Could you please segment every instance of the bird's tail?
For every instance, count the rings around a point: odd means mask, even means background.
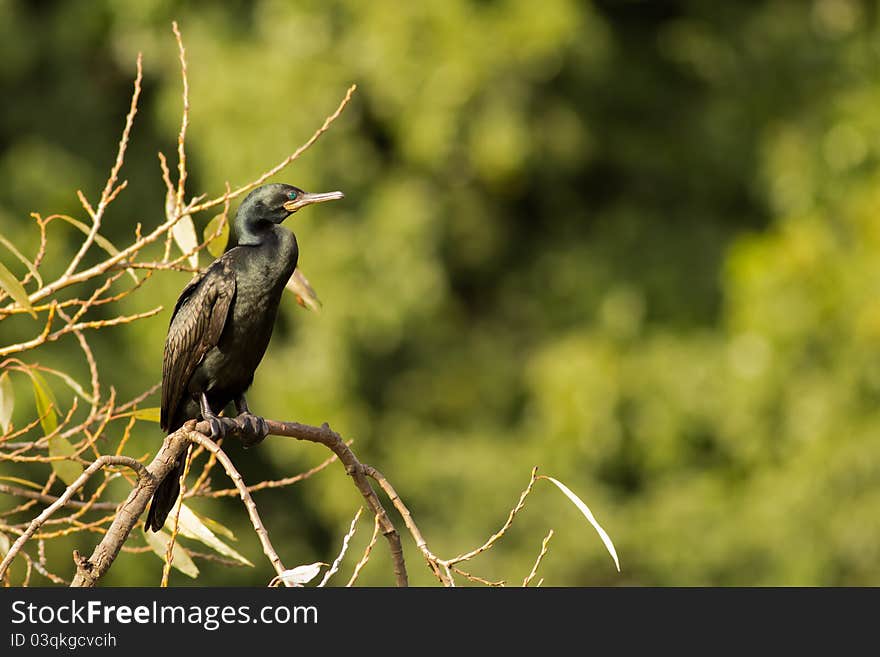
[[[183,459],[179,459],[174,468],[159,484],[154,494],[147,518],[145,528],[157,532],[162,528],[178,497],[180,490],[180,478],[182,474],[184,465]]]

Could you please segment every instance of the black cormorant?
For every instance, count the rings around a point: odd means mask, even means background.
[[[217,415],[232,401],[238,414],[235,421],[253,445],[267,434],[264,419],[250,413],[244,396],[269,343],[282,293],[297,265],[299,249],[294,234],[280,225],[288,216],[307,205],[343,198],[342,192],[312,194],[287,184],[268,184],[251,191],[241,204],[232,225],[232,239],[226,252],[184,288],[174,308],[164,347],[160,427],[169,434],[181,427],[187,420],[201,418],[209,422],[213,439],[225,434],[225,426]],[[179,494],[179,480],[183,467],[182,458],[156,489],[146,522],[147,529],[160,531]]]

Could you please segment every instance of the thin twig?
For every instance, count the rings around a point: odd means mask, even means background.
[[[538,555],[530,573],[524,578],[522,587],[527,587],[534,577],[541,562],[548,550],[548,544],[554,533],[555,532],[551,529],[543,541],[539,555]]]
[[[196,205],[187,209],[193,214],[223,203],[225,199],[233,199],[253,189],[281,171],[298,158],[316,142],[320,136],[326,132],[334,121],[340,116],[357,88],[357,84],[351,84],[335,112],[327,117],[321,127],[317,129],[307,142],[278,164],[267,171],[251,182],[225,195]]]
[[[357,527],[357,523],[363,511],[363,506],[359,508],[351,522],[349,530],[343,539],[342,546],[340,552],[330,567],[326,572],[322,580],[317,587],[324,587],[332,576],[338,571],[339,566],[347,551],[349,543],[356,531]]]
[[[142,54],[139,52],[137,59],[137,72],[130,107],[118,148],[117,156],[96,209],[92,211],[84,197],[80,192],[80,197],[92,219],[92,228],[77,253],[69,264],[62,277],[68,277],[74,272],[96,237],[100,228],[103,215],[107,206],[118,193],[113,193],[117,178],[123,164],[131,130],[137,110],[137,105],[141,90],[142,72]]]
[[[241,499],[247,510],[255,531],[259,538],[265,554],[269,559],[278,575],[281,576],[285,569],[281,560],[274,548],[267,532],[261,520],[256,507],[240,475],[227,455],[209,438],[195,430],[186,430],[186,435],[189,440],[203,447],[210,452],[216,454],[218,460],[224,468],[227,474],[233,481],[239,491]]]
[[[179,518],[186,488],[185,483],[190,467],[193,456],[191,447],[186,450],[184,458],[184,467],[179,480],[180,491],[172,512],[172,532],[166,550],[161,581],[160,588],[166,588],[168,584],[168,580],[173,560],[173,549],[175,545],[179,528]]]
[[[149,476],[144,466],[130,457],[105,455],[94,462],[72,483],[68,486],[64,493],[29,524],[28,528],[15,542],[10,548],[0,565],[0,578],[2,578],[11,563],[24,544],[40,527],[49,517],[59,509],[66,505],[71,498],[94,473],[107,465],[122,465],[133,469],[140,477]]]
[[[21,497],[36,500],[43,503],[52,504],[58,501],[58,497],[29,490],[6,484],[0,483],[0,493],[8,494],[17,497]],[[70,500],[66,505],[75,508],[81,508],[89,506],[91,509],[100,510],[112,510],[116,508],[116,504],[109,502],[97,502],[89,505],[85,502]]]
[[[180,130],[178,137],[178,181],[175,200],[175,211],[179,217],[182,213],[185,183],[187,176],[185,149],[185,140],[189,119],[189,90],[185,50],[181,34],[177,22],[173,20],[172,27],[178,45],[183,89],[182,95],[183,101],[183,106]]]
[[[278,480],[264,481],[254,485],[248,486],[248,491],[252,493],[261,490],[277,488],[288,486],[306,479],[321,471],[338,459],[337,454],[331,454],[328,458],[316,466],[306,471],[293,476]],[[231,489],[224,489],[201,493],[197,493],[194,489],[191,495],[214,498],[238,495],[237,489],[233,488]],[[346,441],[346,445],[350,446],[353,441]]]
[[[369,560],[373,548],[377,540],[380,526],[377,515],[374,519],[374,525],[371,537],[364,551],[364,554],[356,565],[350,579],[346,585],[346,587],[350,587],[354,585],[361,571]]]

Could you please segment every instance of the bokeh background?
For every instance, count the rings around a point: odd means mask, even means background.
[[[104,222],[108,239],[126,245],[138,220],[152,226],[162,219],[164,192],[155,151],[174,152],[180,112],[180,81],[170,21],[179,20],[187,48],[190,84],[189,193],[222,193],[224,183],[243,184],[296,149],[335,107],[350,82],[360,85],[353,102],[327,135],[278,179],[313,191],[344,189],[346,201],[296,215],[302,267],[324,303],[322,314],[308,313],[288,298],[250,396],[251,408],[271,418],[330,423],[392,481],[413,512],[435,553],[448,556],[476,546],[500,526],[535,466],[566,483],[586,501],[616,543],[623,571],[618,575],[597,536],[559,492],[542,482],[506,539],[468,569],[489,578],[522,581],[549,527],[557,530],[540,573],[549,585],[878,585],[880,576],[880,40],[876,3],[839,0],[749,2],[524,0],[174,2],[158,0],[66,2],[0,0],[0,229],[27,253],[37,244],[29,212],[82,214],[74,190],[97,196],[112,162],[128,104],[137,51],[144,54],[145,89],[123,175],[131,182]],[[255,499],[286,565],[331,560],[361,499],[336,465],[296,487],[259,493]],[[106,382],[127,399],[158,380],[169,310],[189,275],[165,272],[123,305],[130,313],[165,304],[159,316],[92,337]],[[175,571],[171,584],[262,584],[272,575],[237,499],[193,501],[192,505],[234,529],[256,570],[205,565],[196,583]],[[284,477],[326,457],[321,447],[271,439],[255,451],[229,450],[248,480]],[[125,554],[109,573],[107,584],[157,584],[162,564],[154,555]],[[73,341],[38,351],[37,360],[88,378]],[[361,578],[366,585],[393,583],[384,544]],[[129,454],[150,453],[162,438],[156,425],[139,423]],[[433,582],[410,539],[403,544],[414,584]],[[62,266],[79,241],[59,228],[50,255]],[[3,343],[31,337],[34,324],[3,322]],[[54,549],[59,561],[99,540],[81,536]],[[370,530],[365,522],[350,553],[356,561]],[[21,266],[4,251],[0,256],[16,272]],[[34,416],[22,401],[16,419]]]

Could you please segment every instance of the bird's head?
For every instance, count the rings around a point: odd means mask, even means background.
[[[310,193],[292,185],[277,183],[273,183],[260,186],[249,193],[242,202],[237,212],[233,227],[238,239],[237,244],[255,244],[260,242],[259,233],[270,229],[272,225],[281,223],[288,217],[302,208],[310,205],[343,198],[344,194],[339,191],[320,193]]]

